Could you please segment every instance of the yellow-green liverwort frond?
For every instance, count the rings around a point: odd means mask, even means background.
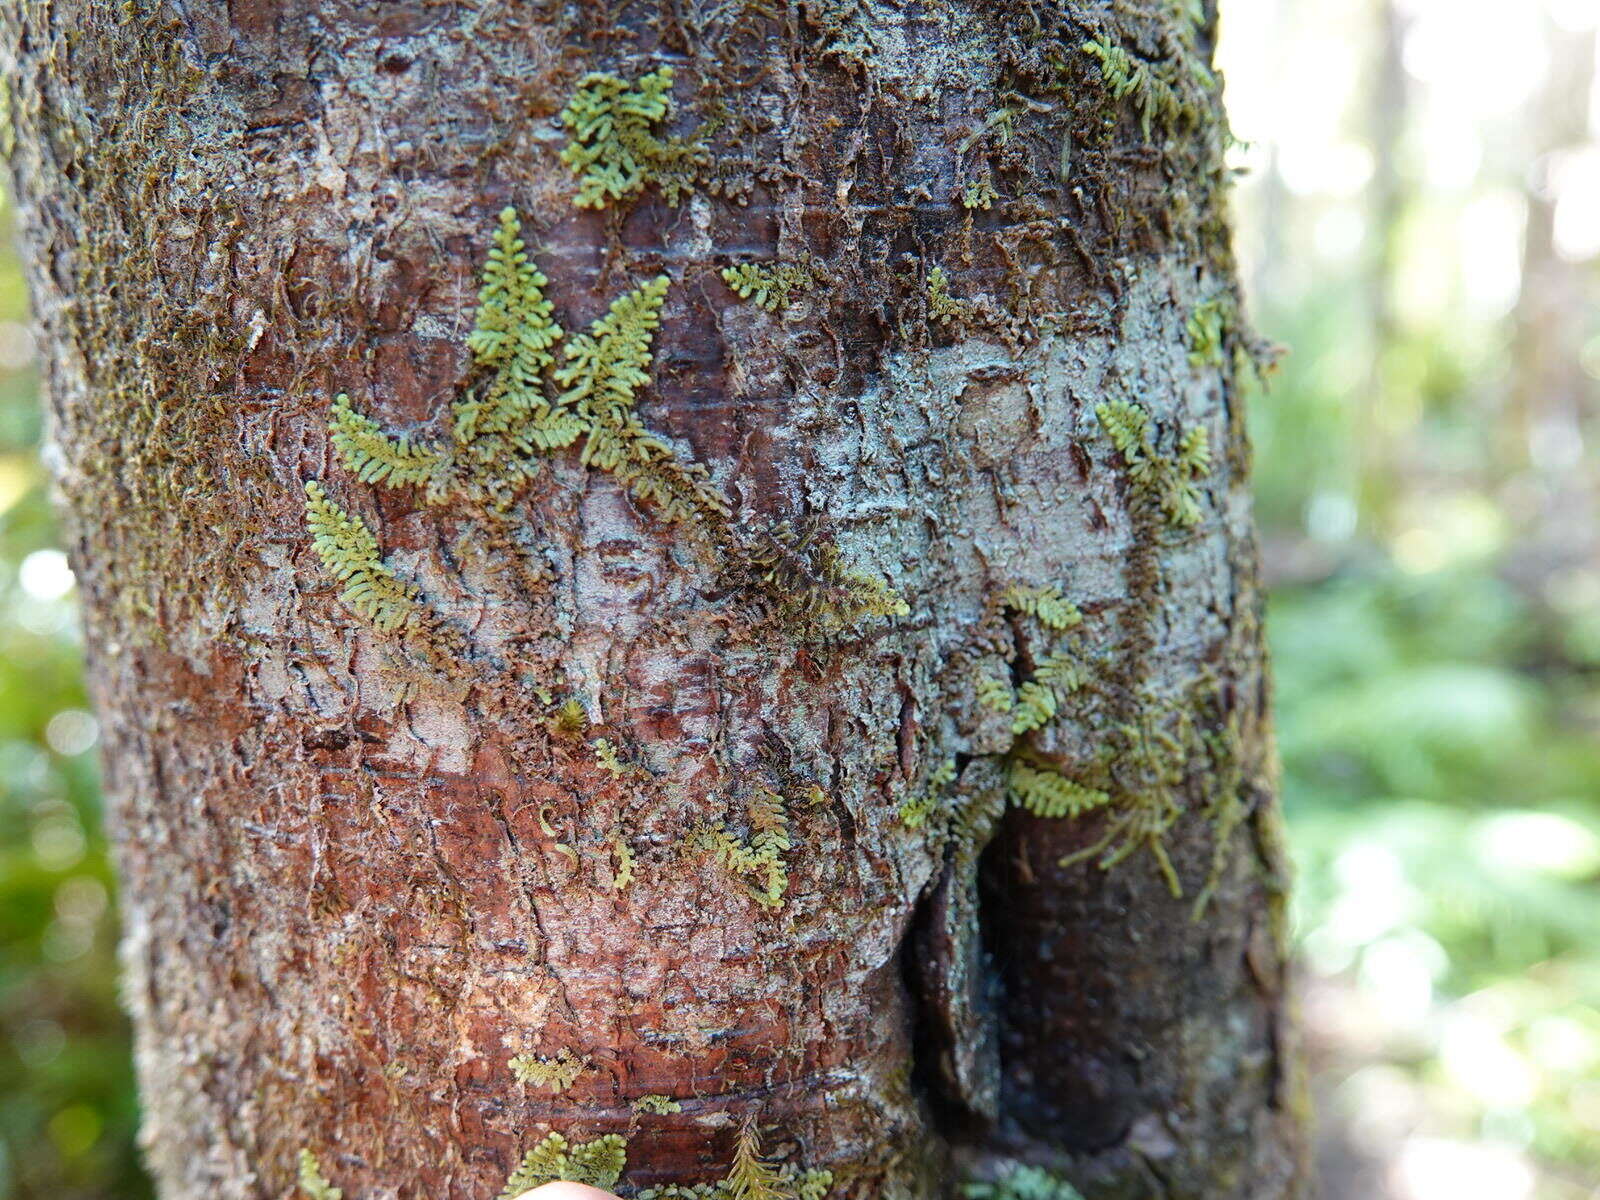
[[[1169,524],[1181,528],[1191,527],[1202,519],[1198,481],[1210,472],[1209,436],[1203,428],[1189,431],[1180,438],[1176,458],[1164,457],[1155,451],[1151,438],[1151,420],[1146,410],[1125,400],[1113,399],[1101,403],[1096,409],[1097,416],[1128,469],[1136,496],[1159,506]]]
[[[305,484],[305,508],[307,525],[316,551],[326,570],[345,586],[340,598],[346,606],[383,632],[392,632],[412,619],[419,611],[417,586],[398,577],[382,560],[377,538],[359,516],[347,513],[329,498],[320,483],[312,479]]]
[[[526,1153],[500,1194],[499,1200],[512,1200],[527,1191],[551,1182],[562,1181],[583,1183],[602,1188],[613,1188],[626,1168],[626,1141],[617,1134],[609,1134],[585,1143],[571,1144],[559,1133],[551,1133]]]
[[[690,842],[695,848],[708,853],[723,867],[733,873],[751,877],[750,894],[763,907],[774,909],[781,907],[788,883],[788,874],[781,855],[791,848],[786,802],[781,795],[759,787],[746,805],[747,821],[751,832],[748,841],[742,840],[724,825],[701,830]]]
[[[682,1106],[680,1102],[662,1094],[647,1094],[636,1099],[632,1105],[635,1111],[660,1115],[678,1114],[682,1112]]]
[[[330,424],[333,444],[342,458],[364,481],[388,485],[423,484],[434,504],[459,491],[505,499],[532,467],[526,455],[569,447],[584,430],[577,417],[552,405],[545,392],[544,374],[553,362],[552,346],[564,335],[542,290],[548,281],[529,259],[514,208],[503,209],[482,275],[475,326],[467,339],[478,372],[469,387],[453,401],[451,446],[443,447],[385,433],[374,421],[353,409],[346,395],[337,397]]]
[[[726,284],[743,299],[751,300],[758,306],[771,313],[788,307],[793,297],[810,289],[815,283],[813,276],[803,265],[785,262],[775,262],[769,264],[745,263],[725,268],[719,273]]]
[[[982,705],[997,713],[1012,713],[1015,707],[1016,695],[1009,679],[1003,679],[989,671],[983,671],[978,676],[974,685],[975,694]]]
[[[1191,477],[1196,478],[1203,477],[1209,474],[1211,466],[1211,456],[1208,431],[1203,427],[1195,427],[1185,433],[1178,443],[1178,462],[1181,470]]]
[[[991,210],[993,202],[1000,197],[994,188],[990,174],[986,171],[982,176],[967,183],[963,189],[960,202],[968,210],[976,209]]]
[[[517,1168],[513,1171],[500,1195],[499,1200],[512,1200],[530,1189],[563,1179],[567,1161],[568,1143],[562,1134],[553,1132],[526,1153]]]
[[[335,398],[329,421],[330,440],[340,459],[365,483],[384,483],[390,486],[415,485],[436,486],[448,466],[445,456],[429,444],[413,442],[408,436],[388,436],[374,420],[352,409],[348,394],[340,393]]]
[[[953,846],[959,856],[974,856],[980,852],[1006,811],[1006,796],[1002,793],[985,789],[975,794],[959,798],[959,802],[953,805],[949,823],[949,844]]]
[[[298,1156],[298,1181],[300,1190],[311,1200],[342,1200],[342,1190],[331,1186],[324,1176],[319,1162],[315,1154],[308,1149],[302,1148]]]
[[[901,822],[909,828],[917,829],[922,827],[937,808],[939,797],[932,791],[924,790],[914,794],[902,802],[898,810],[898,815]]]
[[[596,419],[616,420],[633,406],[636,391],[649,383],[653,338],[660,325],[660,315],[671,280],[664,274],[613,300],[606,315],[592,323],[589,331],[575,337],[564,346],[565,364],[555,372],[556,382],[566,389],[561,402]]]
[[[548,451],[571,445],[581,430],[571,415],[554,412],[545,395],[543,374],[554,362],[552,348],[564,333],[553,317],[553,306],[542,292],[549,281],[529,259],[516,210],[508,206],[501,213],[481,279],[475,326],[466,339],[477,366],[487,374],[487,381],[452,404],[454,442],[486,465],[507,453],[503,440],[524,453],[534,449]]]
[[[529,260],[516,208],[508,206],[500,212],[497,226],[482,275],[474,328],[466,340],[477,365],[509,371],[516,386],[535,387],[543,370],[555,362],[550,348],[563,336],[563,330],[553,318],[553,304],[543,295],[549,279]]]
[[[614,301],[607,314],[564,345],[565,362],[555,373],[556,382],[565,388],[560,404],[577,414],[588,434],[581,456],[583,462],[614,474],[636,497],[658,506],[666,520],[681,523],[703,521],[715,525],[725,521],[730,510],[726,500],[707,482],[703,468],[681,464],[667,444],[644,428],[632,411],[637,390],[649,383],[653,340],[670,280],[664,274]]]
[[[1105,806],[1110,798],[1106,792],[1086,787],[1066,778],[1054,770],[1017,760],[1011,763],[1008,772],[1008,795],[1012,804],[1037,816],[1048,818],[1075,817]]]
[[[669,65],[641,76],[634,85],[608,72],[586,74],[560,118],[570,138],[560,157],[579,179],[577,206],[596,209],[641,192],[646,185],[655,182],[670,205],[679,203],[710,158],[698,138],[659,137],[652,130],[672,115],[671,89],[674,73]]]
[[[1110,399],[1096,406],[1096,415],[1126,465],[1132,467],[1144,461],[1151,452],[1148,439],[1149,417],[1145,410],[1130,402],[1120,399]]]
[[[567,1091],[585,1070],[585,1063],[566,1048],[561,1048],[553,1058],[523,1053],[511,1059],[509,1065],[517,1080],[526,1085],[547,1089],[558,1094]]]
[[[1189,363],[1196,368],[1220,367],[1225,364],[1224,342],[1228,319],[1227,299],[1224,294],[1200,303],[1194,308],[1186,322],[1189,344]]]
[[[613,835],[611,842],[611,847],[617,863],[612,880],[612,889],[620,891],[625,890],[634,882],[636,871],[636,857],[631,847],[620,832]]]
[[[788,830],[787,805],[783,797],[778,793],[759,787],[747,803],[747,818],[752,829],[751,848],[759,855],[776,855],[788,850],[791,845]]]
[[[608,739],[601,737],[594,740],[591,745],[602,768],[614,776],[619,778],[631,773],[631,768],[623,762],[616,748]]]
[[[1051,688],[1060,695],[1076,691],[1083,686],[1084,680],[1082,669],[1070,652],[1061,651],[1050,655],[1039,661],[1034,673],[1036,681]]]
[[[1059,699],[1054,689],[1031,679],[1021,684],[1017,691],[1012,723],[1012,734],[1019,735],[1039,729],[1054,719],[1059,711]]]
[[[616,1185],[626,1166],[626,1140],[619,1135],[611,1134],[574,1146],[569,1150],[567,1174],[563,1176],[564,1180],[609,1189]]]
[[[929,271],[927,278],[927,298],[929,315],[943,326],[962,323],[972,318],[974,310],[971,302],[953,297],[949,292],[949,278],[942,266],[936,266]]]
[[[904,824],[913,829],[921,827],[939,806],[943,798],[942,793],[957,777],[957,766],[955,758],[949,758],[930,773],[922,790],[903,802],[899,811],[899,817]]]
[[[1179,442],[1178,450],[1163,498],[1163,508],[1170,522],[1179,527],[1192,527],[1202,519],[1198,481],[1210,473],[1211,461],[1208,431],[1202,427],[1196,427],[1185,433]]]
[[[747,805],[747,817],[752,831],[749,846],[754,855],[758,874],[765,883],[753,892],[758,901],[768,908],[780,907],[788,884],[788,874],[780,856],[791,848],[786,803],[779,794],[763,789],[758,789]]]
[[[796,1200],[824,1200],[832,1186],[834,1178],[832,1172],[826,1169],[797,1170],[787,1165],[783,1170],[786,1180],[793,1190]]]
[[[1135,57],[1105,34],[1081,45],[1081,49],[1099,62],[1103,81],[1114,97],[1120,100],[1131,96],[1140,116],[1143,135],[1148,142],[1157,119],[1175,126],[1191,115],[1181,95],[1166,73]]]
[[[1009,587],[1002,596],[1002,601],[1013,609],[1033,617],[1049,629],[1061,631],[1082,623],[1082,614],[1076,605],[1064,597],[1059,588],[1052,585],[1044,588]]]

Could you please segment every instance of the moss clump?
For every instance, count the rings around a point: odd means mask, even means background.
[[[870,69],[876,54],[874,35],[875,18],[865,7],[863,0],[817,0],[802,7],[806,20],[818,30],[820,51],[823,56],[835,58],[850,70],[863,71]]]
[[[641,76],[632,84],[610,73],[586,74],[560,118],[570,138],[560,157],[578,179],[577,207],[596,208],[639,194],[647,185],[656,184],[669,204],[677,205],[692,188],[697,177],[710,158],[699,137],[658,136],[654,128],[671,117],[674,108],[671,93],[674,71],[669,65]]]
[[[741,551],[753,580],[772,597],[777,616],[807,633],[825,638],[869,618],[891,618],[910,614],[909,603],[882,578],[847,566],[836,545],[820,534],[815,526],[798,529],[786,522],[747,531]]]
[[[588,716],[581,703],[575,698],[569,696],[557,709],[550,722],[556,732],[566,736],[575,736],[584,733],[589,727]]]

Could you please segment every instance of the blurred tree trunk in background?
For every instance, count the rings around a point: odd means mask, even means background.
[[[1552,55],[1544,86],[1531,102],[1528,127],[1539,132],[1524,186],[1527,211],[1517,304],[1513,314],[1509,396],[1492,442],[1490,467],[1517,533],[1516,548],[1508,563],[1509,574],[1532,596],[1547,597],[1551,580],[1593,564],[1600,547],[1600,523],[1596,523],[1590,453],[1585,453],[1585,440],[1593,437],[1595,383],[1584,367],[1584,344],[1591,335],[1594,288],[1592,263],[1574,261],[1562,253],[1557,234],[1558,178],[1564,154],[1576,153],[1589,136],[1589,101],[1595,82],[1596,32],[1565,30],[1552,21],[1547,30]],[[1566,652],[1550,645],[1545,652],[1561,657]]]
[[[18,202],[47,357],[50,415],[106,741],[150,1164],[165,1198],[286,1196],[305,1148],[308,1195],[491,1197],[536,1146],[521,1182],[563,1173],[610,1182],[625,1138],[624,1187],[734,1179],[733,1194],[815,1194],[830,1169],[834,1196],[940,1196],[1031,1162],[1097,1196],[1278,1197],[1304,1194],[1302,1097],[1286,1018],[1284,904],[1240,388],[1254,345],[1240,318],[1226,218],[1225,127],[1209,59],[1214,13],[1196,5],[848,0],[537,4],[253,0],[13,0],[1,18]]]
[[[1580,425],[1584,397],[1591,385],[1581,363],[1581,350],[1590,330],[1585,283],[1591,268],[1562,256],[1556,238],[1557,179],[1562,153],[1575,151],[1589,137],[1589,102],[1595,79],[1595,31],[1568,31],[1550,21],[1547,33],[1553,54],[1544,85],[1531,103],[1527,128],[1537,131],[1531,167],[1524,182],[1527,214],[1515,324],[1510,402],[1506,407],[1507,435],[1496,440],[1499,466],[1504,474],[1525,470],[1531,462],[1559,474],[1579,466],[1583,455]]]
[[[1392,355],[1398,336],[1394,292],[1405,230],[1403,222],[1408,193],[1403,141],[1410,122],[1410,91],[1404,64],[1405,20],[1395,0],[1384,0],[1378,5],[1375,35],[1378,43],[1366,117],[1373,154],[1373,174],[1368,189],[1366,287],[1365,310],[1369,316],[1370,364],[1361,411],[1355,414],[1361,453],[1356,467],[1361,486],[1358,507],[1377,530],[1385,530],[1399,483],[1396,444],[1402,444],[1418,414],[1399,411],[1390,380],[1393,373]]]

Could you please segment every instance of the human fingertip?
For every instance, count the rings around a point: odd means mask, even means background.
[[[560,1181],[545,1184],[518,1195],[514,1200],[618,1200],[615,1194],[584,1184]]]

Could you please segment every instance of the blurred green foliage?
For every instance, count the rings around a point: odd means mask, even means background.
[[[1481,0],[1227,0],[1223,54],[1234,126],[1252,143],[1238,200],[1241,253],[1256,324],[1293,348],[1252,411],[1285,803],[1299,875],[1296,908],[1331,1196],[1576,1200],[1600,1189],[1600,505],[1600,463],[1583,449],[1600,438],[1600,92],[1595,91],[1596,6],[1533,0],[1518,11],[1519,68],[1503,75],[1503,13]]]
[[[134,1200],[149,1194],[133,1149],[136,1119],[127,1022],[118,1008],[111,870],[107,859],[93,749],[95,734],[81,683],[81,646],[65,560],[58,549],[38,452],[40,416],[35,375],[28,352],[26,299],[19,267],[9,253],[0,264],[0,1198],[7,1200]]]
[[[1299,876],[1296,903],[1304,957],[1314,977],[1341,983],[1332,1000],[1341,1010],[1324,1034],[1342,1042],[1340,1070],[1355,1075],[1375,1061],[1400,1067],[1388,1089],[1406,1094],[1422,1131],[1463,1141],[1504,1143],[1550,1175],[1548,1194],[1558,1195],[1562,1177],[1600,1181],[1600,774],[1594,726],[1581,712],[1594,698],[1597,662],[1532,666],[1544,616],[1481,566],[1413,576],[1381,567],[1276,594],[1270,616],[1286,799]],[[1357,1108],[1371,1100],[1358,1086],[1343,1098]]]

